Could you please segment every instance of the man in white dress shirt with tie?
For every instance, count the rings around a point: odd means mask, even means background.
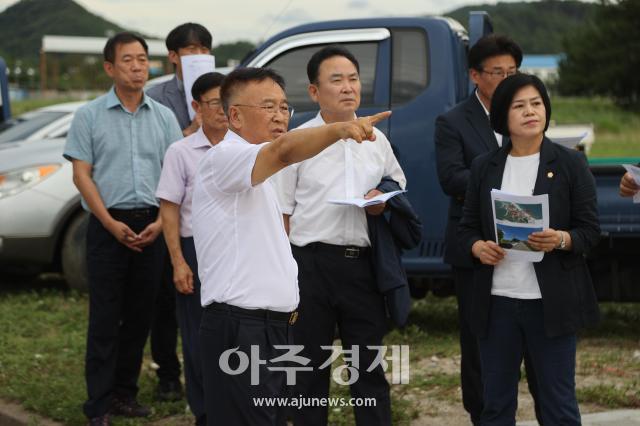
[[[359,365],[358,378],[350,385],[353,398],[376,398],[376,407],[355,407],[356,424],[369,426],[391,424],[389,389],[382,367],[367,371],[378,351],[366,349],[367,345],[381,345],[387,326],[383,296],[378,290],[374,277],[366,215],[380,215],[384,210],[384,204],[363,208],[330,204],[326,200],[359,197],[369,198],[381,193],[376,188],[383,177],[389,176],[404,189],[406,180],[385,135],[375,128],[376,144],[355,144],[347,139],[340,140],[315,157],[287,168],[277,175],[280,202],[293,251],[299,270],[300,301],[298,322],[294,328],[294,341],[305,346],[302,354],[312,360],[313,370],[298,374],[296,392],[304,397],[326,398],[328,394],[330,368],[318,369],[330,353],[320,347],[332,345],[337,323],[344,351],[355,349]],[[319,103],[320,111],[316,117],[299,127],[307,129],[327,124],[353,120],[360,103],[359,63],[349,51],[339,46],[328,46],[315,53],[308,63],[309,93],[313,101]],[[294,416],[295,425],[327,425],[327,407],[315,406],[296,410]]]
[[[193,198],[193,229],[201,286],[201,301],[204,308],[200,331],[204,389],[208,424],[237,425],[286,425],[285,407],[256,404],[255,398],[287,397],[286,374],[279,368],[289,366],[272,360],[288,352],[274,346],[291,344],[291,327],[296,320],[299,297],[297,281],[298,268],[292,256],[276,194],[268,178],[286,166],[312,157],[340,139],[352,138],[359,142],[377,139],[372,125],[389,116],[389,112],[346,122],[286,133],[290,113],[282,78],[272,70],[257,68],[243,68],[234,71],[225,78],[221,90],[223,106],[229,121],[229,131],[222,141],[210,149],[201,161],[197,172]]]

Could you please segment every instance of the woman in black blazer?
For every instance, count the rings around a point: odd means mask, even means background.
[[[491,122],[494,131],[510,137],[511,142],[500,149],[479,157],[473,163],[465,200],[464,213],[458,229],[458,238],[461,246],[473,259],[475,264],[472,315],[472,327],[479,340],[484,392],[484,406],[481,425],[515,425],[520,366],[525,350],[530,357],[538,383],[542,420],[545,425],[579,425],[580,417],[575,392],[576,331],[582,327],[596,324],[599,317],[596,297],[584,257],[585,253],[597,244],[600,234],[597,210],[595,182],[583,154],[557,145],[545,137],[551,113],[550,100],[543,84],[535,75],[517,74],[505,79],[497,88],[492,99]],[[549,228],[529,235],[528,246],[544,252],[543,260],[536,263],[513,260],[496,242],[490,192],[495,188],[517,195],[549,195]]]

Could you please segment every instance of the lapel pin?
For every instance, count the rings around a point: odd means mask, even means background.
[[[553,178],[554,174],[554,173],[550,171],[547,173],[547,177],[549,178]]]

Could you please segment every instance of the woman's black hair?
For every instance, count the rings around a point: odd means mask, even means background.
[[[510,106],[516,93],[525,86],[533,86],[539,93],[545,106],[546,114],[546,121],[544,131],[546,131],[549,125],[551,113],[551,107],[550,100],[545,85],[539,78],[534,75],[519,73],[508,77],[501,82],[497,87],[492,97],[490,113],[490,119],[491,125],[494,131],[504,136],[509,136],[508,119]]]

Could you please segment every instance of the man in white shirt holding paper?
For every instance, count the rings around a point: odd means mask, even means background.
[[[204,308],[200,330],[205,405],[209,424],[236,425],[286,425],[285,407],[256,404],[256,398],[287,397],[287,375],[283,367],[290,367],[290,363],[278,358],[292,352],[275,346],[292,344],[292,326],[296,321],[299,298],[297,280],[298,267],[292,256],[276,194],[268,178],[289,165],[310,158],[343,138],[374,145],[364,139],[375,140],[378,135],[372,126],[389,116],[390,112],[379,113],[374,116],[286,133],[290,113],[282,78],[272,70],[257,68],[240,68],[225,77],[221,91],[223,106],[229,121],[229,131],[221,142],[210,149],[201,161],[197,172],[193,198],[193,232],[201,284],[201,301]]]
[[[366,216],[383,214],[385,203],[363,208],[327,203],[329,199],[369,198],[381,194],[376,188],[383,177],[389,176],[404,190],[406,180],[388,140],[380,130],[374,128],[377,144],[354,144],[346,139],[340,140],[317,156],[284,169],[277,177],[280,201],[294,256],[298,264],[300,293],[299,319],[294,329],[294,342],[304,345],[303,356],[310,358],[313,371],[298,373],[296,392],[304,397],[328,398],[330,368],[319,369],[330,353],[320,347],[333,345],[336,323],[344,350],[357,352],[358,365],[352,364],[358,371],[357,378],[352,374],[351,393],[354,398],[376,398],[376,407],[355,407],[356,424],[369,426],[391,424],[389,388],[381,366],[367,372],[378,351],[365,348],[372,345],[381,345],[387,326],[384,300],[375,283]],[[321,106],[318,115],[298,128],[311,128],[325,124],[353,120],[360,103],[361,86],[358,61],[349,51],[339,46],[327,46],[314,54],[307,65],[310,98]],[[305,407],[294,412],[295,425],[327,425],[327,407]]]

